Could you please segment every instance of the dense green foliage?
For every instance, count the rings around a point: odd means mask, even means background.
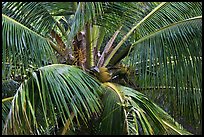
[[[126,134],[131,135],[154,135],[201,134],[202,108],[202,13],[202,2],[79,2],[2,2],[2,126],[2,134],[35,134],[69,135],[73,134],[116,135]]]

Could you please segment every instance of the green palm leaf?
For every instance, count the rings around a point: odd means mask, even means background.
[[[3,81],[2,82],[2,98],[10,97],[13,96],[19,87],[20,85],[21,84],[13,80],[5,80]]]
[[[140,86],[146,88],[150,87],[154,89],[158,88],[163,87],[167,88],[168,92],[168,100],[172,103],[177,99],[177,107],[180,106],[177,111],[180,111],[182,115],[188,116],[191,122],[192,117],[197,120],[201,115],[201,97],[198,96],[202,93],[201,87],[202,75],[202,55],[201,51],[202,29],[202,17],[196,17],[182,21],[181,21],[165,27],[139,40],[133,44],[133,51],[130,55],[128,59],[130,63],[134,68],[138,69],[139,77],[139,82]],[[189,111],[189,104],[190,104],[191,108]],[[175,95],[173,100],[172,96]],[[153,74],[149,74],[150,71]],[[128,62],[127,60],[123,62]]]
[[[14,97],[9,97],[2,99],[2,131],[4,126],[7,116],[8,116],[11,105],[13,98]]]
[[[135,135],[161,135],[159,134],[175,135],[192,134],[183,129],[186,128],[196,134],[201,125],[202,117],[202,42],[202,2],[134,2],[130,3],[122,2],[101,2],[97,3],[93,2],[65,2],[61,3],[55,2],[2,2],[2,40],[3,44],[2,53],[2,81],[12,79],[19,82],[23,82],[15,94],[16,89],[13,89],[14,83],[4,83],[2,105],[2,130],[3,134],[91,134],[110,134],[119,135],[124,134]],[[73,66],[55,64],[47,66],[46,65],[56,63],[56,58],[61,62],[74,62],[75,53],[72,43],[73,38],[81,31],[85,31],[86,59],[85,65],[83,69],[95,75],[89,68],[97,63],[107,67],[113,79],[111,80],[125,85],[124,87],[113,83],[100,83],[85,72],[78,68]],[[113,46],[107,48],[111,52],[104,51],[106,43]],[[121,25],[120,34],[116,31]],[[194,129],[188,129],[191,125]],[[10,97],[13,93],[15,97]],[[183,123],[182,127],[179,123]],[[75,58],[76,61],[80,59]]]
[[[6,68],[6,63],[9,63],[10,67],[14,67],[12,68],[21,71],[17,73],[24,74],[25,74],[25,69],[29,67],[28,66],[29,64],[35,66],[33,67],[42,66],[48,64],[49,62],[53,62],[55,61],[55,57],[51,48],[51,47],[45,38],[36,33],[23,25],[15,20],[3,14],[2,15],[2,26],[3,30],[2,31],[2,35],[4,36],[2,40],[3,42],[3,48],[2,69],[5,70]],[[3,77],[7,76],[6,72],[4,75],[3,73]],[[22,70],[19,70],[18,67],[22,67]]]
[[[78,32],[83,30],[85,26],[88,22],[91,22],[95,20],[96,16],[100,16],[102,14],[103,10],[101,3],[85,2],[87,3],[81,2],[77,5],[76,13],[75,11],[73,22],[72,20],[72,22],[71,29],[68,35],[68,38],[71,40],[73,39],[74,37]],[[71,42],[71,41],[70,42],[69,40],[69,45]]]
[[[47,9],[52,16],[67,16],[72,15],[74,14],[76,9],[75,8],[75,7],[77,3],[78,2],[42,2],[44,7]]]
[[[156,30],[169,25],[173,23],[177,22],[191,18],[202,15],[202,3],[198,2],[164,2],[166,3],[162,3],[151,12],[136,25],[136,30],[141,36],[142,37],[155,31]]]
[[[146,96],[141,93],[138,92],[131,88],[126,87],[114,84],[108,83],[107,86],[113,90],[110,92],[116,92],[118,96],[119,100],[115,100],[115,103],[117,103],[121,106],[124,111],[121,111],[126,114],[121,117],[114,115],[117,119],[115,123],[121,118],[127,126],[125,126],[126,129],[129,135],[130,134],[175,134],[173,135],[180,134],[191,134],[184,129],[183,129],[181,125],[174,121],[174,119],[163,110],[155,104],[149,100]],[[110,94],[109,101],[110,103],[110,100],[114,100],[113,95],[114,94]],[[109,123],[113,118],[114,119],[113,117],[109,119]],[[118,129],[116,128],[112,128],[113,131]],[[107,111],[110,113],[115,109],[112,109],[112,111]],[[116,113],[119,114],[123,114],[121,113]],[[108,106],[110,106],[111,102]],[[111,123],[113,127],[113,123]],[[121,123],[121,121],[118,122]],[[115,126],[117,125],[116,123]]]
[[[188,132],[182,127],[182,126],[175,121],[174,120],[171,116],[155,104],[148,99],[147,98],[146,96],[130,88],[119,86],[120,90],[127,96],[127,102],[131,103],[129,105],[130,109],[129,110],[131,113],[133,108],[135,115],[138,115],[138,110],[141,114],[143,118],[144,127],[146,127],[146,132],[152,133],[152,130],[154,134],[174,134],[172,135],[179,134],[192,134]],[[132,122],[130,118],[129,121],[130,123]],[[131,115],[133,114],[129,113],[131,118]],[[143,113],[140,112],[144,111],[143,112]],[[143,131],[145,131],[144,128]]]
[[[143,18],[139,18],[142,19],[138,22],[137,20],[136,24],[132,27],[131,28],[126,35],[124,35],[120,42],[118,44],[110,54],[108,58],[107,58],[105,62],[105,67],[110,61],[110,60],[118,50],[124,43],[126,41],[130,38],[132,34],[136,35],[135,40],[137,40],[151,33],[152,32],[156,31],[161,28],[169,25],[176,22],[184,20],[190,18],[203,15],[202,14],[202,8],[201,3],[197,2],[196,3],[190,2],[170,3],[172,2],[163,2],[156,7]],[[192,12],[187,12],[192,8],[193,8]],[[165,14],[168,13],[170,14]]]
[[[107,83],[104,84],[105,90],[105,92],[102,99],[103,100],[104,108],[101,118],[101,122],[99,125],[99,133],[96,134],[111,135],[121,135],[126,134],[127,130],[125,126],[126,124],[124,120],[125,118],[125,113],[124,109],[121,105],[123,102],[122,95],[112,88],[115,85],[108,86],[110,85],[106,85]]]
[[[101,94],[100,84],[97,82],[83,71],[77,68],[72,66],[56,64],[57,65],[52,65],[43,67],[32,73],[31,77],[21,85],[14,97],[10,111],[5,123],[4,126],[3,134],[50,134],[54,132],[49,130],[52,129],[54,125],[58,128],[62,128],[63,126],[67,126],[66,122],[70,121],[70,128],[65,128],[75,130],[74,126],[75,124],[80,126],[83,123],[87,124],[88,120],[94,117],[98,117],[100,114],[101,107],[99,98],[99,94]],[[74,120],[72,120],[73,116],[74,113]]]
[[[102,3],[104,14],[102,14],[102,17],[98,17],[97,22],[95,22],[101,26],[103,26],[107,29],[113,32],[117,30],[115,29],[118,28],[122,25],[124,26],[123,29],[123,33],[128,32],[134,24],[138,22],[143,18],[153,9],[158,5],[159,5],[159,2],[118,2],[104,2],[106,3]]]
[[[45,8],[43,3],[35,2],[5,2],[3,3],[2,4],[2,13],[6,15],[20,23],[39,34],[45,35],[50,32],[52,28],[55,23],[55,21],[46,8]]]
[[[201,19],[202,3],[181,2],[183,3],[162,3],[149,13],[130,30],[116,47],[111,54],[111,57],[119,49],[128,37],[132,38],[131,34],[136,30],[134,34],[136,34],[135,39],[136,41],[133,45],[132,51],[127,58],[123,61],[125,65],[133,66],[134,70],[137,74],[136,77],[139,77],[139,81],[134,81],[135,83],[140,85],[141,89],[146,88],[156,90],[162,88],[166,88],[168,101],[171,105],[171,112],[174,116],[178,115],[176,111],[181,115],[186,117],[188,121],[193,124],[195,120],[199,120],[201,116],[201,94],[202,90],[201,86],[202,78],[201,61],[202,63],[201,42],[202,31]],[[109,63],[110,56],[106,60],[105,64]],[[152,97],[152,94],[147,94],[151,97]]]

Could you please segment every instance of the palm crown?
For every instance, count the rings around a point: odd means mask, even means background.
[[[2,2],[2,87],[2,134],[126,134],[192,134],[173,119],[179,120],[178,115],[190,123],[198,124],[201,120],[202,72],[201,68],[202,60],[202,2],[134,2],[130,3],[120,2],[31,2]]]

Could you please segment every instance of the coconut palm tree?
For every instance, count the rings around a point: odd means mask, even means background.
[[[149,134],[193,134],[181,125],[182,120],[199,125],[201,119],[202,87],[202,43],[202,2],[133,2],[129,3],[123,2],[11,2],[2,2],[2,126],[2,134],[109,134],[126,134],[130,135]]]

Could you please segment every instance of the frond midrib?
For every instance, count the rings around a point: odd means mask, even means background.
[[[12,18],[11,18],[8,16],[4,14],[2,14],[2,17],[7,18],[5,19],[9,20],[14,23],[20,26],[28,31],[41,38],[44,39],[44,37],[32,30],[25,26],[19,22],[15,20]]]
[[[150,34],[140,39],[134,43],[133,42],[132,46],[136,45],[141,42],[144,41],[149,38],[153,37],[154,35],[158,35],[157,34],[170,28],[181,24],[195,20],[203,19],[202,18],[202,16],[198,16],[196,17],[190,18],[185,20],[179,21],[166,26],[161,28],[162,29],[159,29],[154,32],[153,32]]]

